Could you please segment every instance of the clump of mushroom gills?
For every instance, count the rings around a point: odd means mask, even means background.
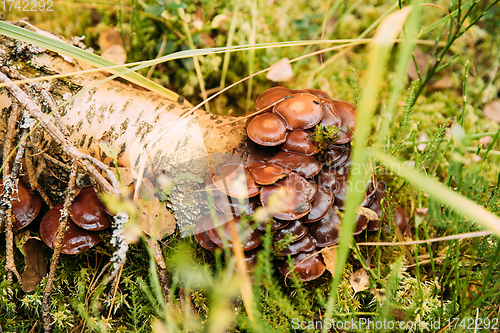
[[[326,93],[316,89],[296,90],[283,87],[274,87],[264,92],[257,98],[255,108],[258,113],[247,122],[247,132],[249,139],[242,155],[242,165],[227,164],[222,166],[209,175],[205,183],[207,193],[213,197],[213,204],[217,213],[208,214],[199,219],[195,228],[195,238],[202,247],[212,251],[225,246],[232,247],[235,229],[251,270],[255,264],[256,254],[260,248],[261,239],[268,223],[273,235],[273,251],[277,257],[276,268],[287,277],[294,276],[300,280],[307,281],[320,277],[327,268],[319,250],[339,242],[343,211],[348,188],[348,180],[350,168],[350,143],[354,137],[358,112],[355,106],[345,101],[334,100]],[[363,205],[377,214],[369,214],[371,218],[358,214],[354,236],[366,231],[378,231],[381,225],[387,230],[387,217],[380,221],[386,191],[373,174],[369,182]],[[408,219],[404,208],[398,207],[393,215],[402,231],[409,232]],[[260,206],[269,211],[269,220],[264,223],[249,222]],[[276,196],[281,198],[277,208],[273,200]]]
[[[67,226],[61,251],[66,254],[77,254],[94,246],[100,242],[99,231],[104,230],[110,226],[109,218],[105,211],[105,208],[101,205],[93,188],[89,187],[81,190],[74,200],[70,208],[70,215],[67,221]],[[52,208],[45,214],[40,223],[40,233],[43,240],[49,247],[53,249],[61,215],[62,203]]]

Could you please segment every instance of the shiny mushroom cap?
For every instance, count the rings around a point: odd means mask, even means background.
[[[256,116],[248,123],[247,130],[248,137],[257,144],[265,146],[275,146],[284,143],[286,139],[287,135],[287,129],[285,123],[279,115],[272,113],[265,113],[260,115]]]
[[[295,173],[291,173],[289,177],[281,180],[274,185],[263,187],[260,196],[263,207],[268,207],[268,201],[271,196],[279,191],[285,191],[284,201],[279,208],[280,210],[272,215],[274,218],[282,220],[295,220],[300,218],[307,214],[310,210],[311,206],[309,199],[311,188],[307,180]]]
[[[101,241],[98,233],[83,229],[77,225],[68,216],[67,225],[67,229],[65,233],[64,241],[61,250],[64,254],[76,254],[91,248]],[[60,210],[62,209],[63,205],[61,204],[54,207],[45,214],[40,223],[40,235],[46,244],[53,249],[54,247],[54,242],[59,225],[59,220],[61,216]]]
[[[256,162],[248,167],[248,170],[253,178],[257,184],[264,185],[270,185],[289,175],[293,171],[289,168],[275,163],[269,162]]]
[[[293,220],[295,221],[290,221],[290,222],[287,226],[276,231],[273,236],[273,241],[276,242],[282,241],[289,235],[288,237],[292,237],[291,236],[295,237],[294,242],[298,241],[306,235],[308,231],[306,227],[298,220]]]
[[[214,224],[213,218],[209,218],[206,223],[207,233],[210,239],[219,247],[223,247],[223,237],[227,240],[229,248],[233,248],[233,239],[231,231],[233,225],[238,233],[240,242],[242,245],[243,251],[248,251],[257,247],[262,241],[262,233],[248,224],[238,223],[240,222],[239,218],[235,218],[233,215],[227,214],[217,214],[217,220]],[[221,228],[221,233],[216,229]],[[220,227],[216,227],[217,224]]]
[[[195,226],[194,234],[195,238],[200,245],[204,248],[211,251],[215,251],[215,250],[218,246],[211,240],[207,233],[207,221],[211,218],[210,215],[205,215],[198,220]]]
[[[79,226],[87,230],[93,231],[97,231],[105,229],[109,227],[110,223],[104,207],[100,203],[98,198],[93,188],[89,186],[89,188],[82,189],[71,205],[70,214],[73,221]]]
[[[353,132],[355,131],[355,127],[358,113],[358,111],[355,106],[347,102],[343,101],[334,100],[335,108],[342,121],[341,131],[339,133],[339,138],[335,143],[344,143],[351,142],[354,137]]]
[[[19,180],[17,187],[18,190],[17,193],[19,200],[11,201],[11,206],[13,215],[15,219],[13,226],[13,230],[18,230],[23,228],[30,224],[36,217],[39,213],[41,208],[41,199],[39,195],[30,191],[27,184],[23,181]],[[4,192],[3,191],[3,186],[4,185],[0,185],[0,193]],[[3,179],[0,179],[0,182],[3,184]]]
[[[237,217],[243,215],[248,216],[252,215],[260,202],[258,196],[247,199],[239,199],[226,196],[219,197],[215,197],[213,203],[215,208],[220,212],[227,214],[232,214]]]
[[[316,242],[312,236],[308,234],[305,235],[305,236],[298,240],[297,240],[286,247],[278,254],[283,257],[290,255],[295,255],[301,252],[309,252],[314,250],[316,246]]]
[[[334,126],[340,129],[342,125],[342,121],[340,116],[336,111],[334,102],[330,99],[320,99],[320,100],[322,107],[323,116],[321,120],[320,125],[324,127],[327,126]]]
[[[332,100],[332,99],[327,93],[323,91],[318,89],[309,88],[304,90],[308,91],[307,92],[316,96],[321,99],[323,99]]]
[[[219,190],[228,196],[235,198],[246,198],[255,196],[260,193],[260,186],[257,185],[248,171],[241,165],[236,164],[234,165],[225,165],[220,168],[218,174],[213,175],[213,182]]]
[[[293,270],[297,276],[298,279],[302,281],[308,281],[313,280],[319,277],[323,274],[326,269],[326,266],[320,254],[313,251],[312,252],[300,253],[296,255],[292,256],[293,262],[293,266],[290,268],[286,261],[280,260],[277,263],[279,271],[287,278],[291,278],[290,273]]]
[[[320,122],[323,114],[320,99],[312,94],[306,93],[293,94],[290,98],[289,98],[279,103],[274,106],[273,113],[279,114],[286,121],[286,127],[288,130],[301,129],[306,129],[311,128]]]
[[[310,211],[307,215],[302,218],[302,223],[309,223],[317,221],[323,218],[328,212],[334,204],[334,197],[333,193],[329,190],[323,188],[319,188],[317,193],[312,203],[312,207]]]
[[[297,153],[289,152],[285,152],[280,152],[267,161],[292,169],[293,171],[306,178],[312,177],[320,172],[321,168],[321,163],[313,156],[307,156]]]
[[[313,133],[307,130],[298,129],[292,131],[288,133],[287,138],[285,142],[281,147],[284,151],[289,152],[294,152],[309,156],[317,154],[319,152],[319,148],[314,143],[312,139]]]
[[[269,89],[265,91],[256,99],[255,106],[255,110],[258,111],[262,110],[279,101],[282,99],[292,95],[293,93],[291,89],[284,87],[278,86]]]
[[[318,247],[323,247],[335,244],[339,241],[340,235],[339,231],[341,224],[340,218],[336,212],[336,208],[334,205],[328,212],[321,220],[312,223],[308,223],[307,226],[309,233],[316,241]]]

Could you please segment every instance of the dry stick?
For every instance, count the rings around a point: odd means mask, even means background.
[[[7,273],[7,280],[12,282],[13,278],[12,275],[14,274],[21,285],[22,283],[22,279],[16,268],[14,258],[14,240],[12,228],[13,218],[11,206],[11,197],[14,187],[12,181],[15,178],[11,176],[9,161],[10,157],[9,153],[11,150],[12,142],[15,132],[17,120],[20,114],[19,108],[14,104],[13,110],[9,118],[7,132],[5,137],[3,153],[3,162],[5,166],[3,170],[3,192],[1,198],[1,205],[0,212],[2,220],[5,221],[6,229],[5,227],[6,249],[6,264],[5,269]]]
[[[45,332],[50,332],[51,327],[50,308],[49,299],[52,288],[59,257],[64,240],[66,230],[67,222],[69,215],[70,206],[73,201],[75,193],[77,170],[78,172],[78,163],[73,163],[71,172],[69,178],[69,182],[66,190],[66,194],[62,210],[58,228],[54,242],[54,252],[51,260],[49,276],[43,294],[43,300],[42,307],[43,311],[44,329]]]
[[[146,239],[150,248],[152,249],[153,255],[157,264],[158,271],[160,282],[165,300],[166,304],[168,304],[169,288],[169,284],[168,277],[166,271],[166,266],[161,248],[157,240],[153,239],[146,235]]]
[[[32,154],[31,156],[32,151],[30,147],[27,147],[25,156],[26,172],[28,173],[28,177],[30,185],[32,189],[36,189],[44,201],[49,207],[50,209],[54,206],[52,202],[48,196],[45,192],[45,190],[40,186],[38,182],[37,177],[35,177],[35,169],[33,163]]]
[[[39,106],[32,101],[25,92],[21,90],[18,86],[14,85],[8,77],[2,73],[0,73],[0,82],[8,83],[7,89],[9,89],[14,96],[38,123],[34,128],[40,124],[44,130],[50,134],[52,138],[56,141],[64,152],[84,169],[103,187],[106,192],[118,194],[119,192],[119,185],[117,179],[109,168],[103,163],[94,158],[82,153],[71,143],[48,117],[48,116],[41,111]],[[89,159],[101,169],[106,172],[112,184],[109,183],[94,166],[89,163]]]

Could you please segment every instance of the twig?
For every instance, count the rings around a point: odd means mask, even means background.
[[[158,241],[146,236],[147,242],[153,253],[153,255],[157,264],[159,275],[160,282],[165,301],[168,305],[169,286],[169,282],[166,270],[166,266],[160,245],[159,245]]]
[[[17,182],[10,172],[10,167],[9,160],[12,154],[9,154],[11,150],[12,142],[15,132],[17,120],[20,114],[19,108],[14,104],[12,112],[9,118],[7,132],[5,138],[3,150],[3,162],[5,166],[3,170],[3,192],[1,196],[0,211],[2,220],[5,221],[6,255],[6,264],[5,268],[7,275],[7,280],[12,282],[12,275],[15,275],[19,283],[23,283],[21,277],[16,268],[14,259],[13,236],[12,226],[13,222],[13,217],[11,207],[12,194],[17,192]]]
[[[106,192],[113,193],[116,195],[119,193],[119,188],[118,181],[110,169],[103,162],[97,163],[98,160],[80,152],[63,134],[59,129],[49,118],[46,114],[42,113],[39,106],[34,103],[27,95],[26,93],[17,86],[12,84],[12,82],[7,76],[0,72],[0,82],[9,83],[7,87],[19,102],[38,122],[34,127],[35,128],[39,125],[50,134],[52,138],[56,141],[64,152],[84,169],[104,188]],[[107,181],[105,179],[95,167],[89,163],[89,160],[102,170],[106,172],[111,182],[111,184]]]
[[[45,332],[50,332],[51,327],[50,310],[50,295],[52,288],[59,257],[64,240],[69,212],[71,204],[74,198],[78,165],[77,163],[73,163],[71,173],[70,173],[68,186],[66,190],[66,195],[62,210],[58,228],[54,242],[54,252],[51,261],[50,270],[46,286],[43,293],[43,301],[42,306],[43,312],[44,328]]]

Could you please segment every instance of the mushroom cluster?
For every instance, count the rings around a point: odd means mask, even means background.
[[[105,208],[101,205],[93,188],[83,188],[72,203],[70,209],[70,215],[67,221],[67,227],[61,251],[66,254],[77,254],[94,246],[100,241],[98,231],[104,230],[110,226],[109,218],[105,211]],[[61,215],[62,203],[55,206],[46,213],[42,219],[40,225],[40,233],[43,240],[49,247],[53,249]]]
[[[207,178],[205,185],[207,193],[213,197],[213,205],[218,213],[201,217],[195,228],[195,238],[202,247],[212,251],[225,245],[232,247],[234,233],[230,230],[237,225],[242,248],[245,252],[249,271],[255,265],[261,239],[267,225],[253,225],[241,216],[252,216],[260,205],[269,211],[274,251],[277,255],[277,267],[281,273],[288,277],[292,269],[298,278],[303,281],[313,280],[322,275],[326,267],[318,250],[339,242],[342,211],[348,190],[348,179],[350,168],[350,143],[353,139],[358,111],[352,104],[330,98],[326,93],[316,89],[294,90],[279,86],[264,91],[257,99],[255,108],[259,113],[247,121],[247,134],[251,141],[242,154],[242,163],[223,165],[218,171]],[[358,215],[354,236],[366,230],[377,231],[386,221],[379,222],[382,213],[381,203],[386,191],[373,174],[369,182],[363,205],[377,213],[378,219],[371,220],[363,215]],[[403,208],[396,210],[396,220],[405,226],[409,221]],[[294,264],[291,268],[286,260],[290,255]],[[279,203],[273,203],[273,198],[280,198]]]

